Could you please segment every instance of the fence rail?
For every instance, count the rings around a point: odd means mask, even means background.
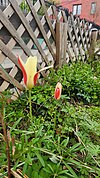
[[[87,55],[87,51],[90,47],[91,43],[91,24],[90,24],[84,20],[80,20],[79,17],[76,18],[71,14],[67,17],[65,11],[61,10],[57,11],[55,6],[51,5],[47,10],[44,0],[37,0],[33,6],[32,0],[26,0],[26,5],[28,9],[27,13],[23,12],[20,6],[21,6],[22,0],[9,0],[9,4],[3,9],[0,9],[0,66],[1,64],[0,71],[0,91],[3,91],[11,87],[12,87],[12,80],[19,92],[23,89],[21,72],[17,62],[17,55],[20,55],[25,63],[27,57],[31,55],[37,55],[38,59],[38,69],[46,66],[49,64],[53,64],[57,67],[58,65],[62,65],[63,63],[67,63],[71,61],[80,59],[85,60]],[[49,71],[45,71],[47,72],[42,72],[42,76],[48,75]],[[3,69],[6,69],[6,74]],[[20,77],[18,77],[20,72]]]

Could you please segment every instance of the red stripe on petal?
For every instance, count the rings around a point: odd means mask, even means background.
[[[56,88],[54,95],[55,100],[56,99],[59,99],[60,97],[60,92],[61,94],[60,89],[61,88]]]
[[[34,76],[33,83],[34,81],[34,85],[36,85],[39,75],[39,72],[37,72]]]
[[[26,85],[27,79],[27,74],[25,69],[19,57],[18,58],[18,62],[22,71],[24,80],[25,85]]]

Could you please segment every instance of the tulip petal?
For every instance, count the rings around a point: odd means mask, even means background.
[[[34,77],[37,72],[37,58],[35,55],[34,57],[30,56],[27,60],[27,61],[25,65],[27,73],[27,81],[26,85],[28,89],[31,89],[34,85]]]
[[[60,89],[58,88],[56,88],[54,97],[55,99],[59,99],[60,97]]]
[[[18,62],[22,71],[25,85],[26,85],[27,79],[27,75],[25,67],[25,65],[21,59],[22,58],[18,57]]]
[[[34,81],[33,79],[34,85],[36,85],[37,79],[38,81],[39,73],[38,71],[34,76]]]
[[[54,98],[58,100],[59,98],[60,100],[62,90],[62,86],[60,82],[58,82],[55,88],[54,97]]]

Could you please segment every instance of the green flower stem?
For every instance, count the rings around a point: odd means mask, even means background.
[[[34,124],[33,120],[32,109],[32,103],[31,98],[32,90],[30,88],[29,93],[29,113],[31,125],[33,126],[34,134],[35,135],[36,135],[35,132]]]
[[[31,90],[29,90],[29,103],[30,115],[31,123],[32,121],[32,108],[31,95]]]
[[[56,131],[56,114],[55,112],[54,119],[54,134]]]

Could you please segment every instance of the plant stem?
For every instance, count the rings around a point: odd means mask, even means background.
[[[6,126],[4,120],[4,111],[3,112],[3,116],[0,112],[0,116],[3,130],[5,140],[6,144],[6,150],[8,162],[8,178],[12,177],[11,176],[11,172],[10,163],[10,154],[9,147],[9,143],[6,130]],[[4,108],[2,109],[4,110]]]
[[[31,123],[32,121],[32,109],[31,96],[31,90],[29,90],[29,103],[30,115]]]
[[[54,119],[54,134],[55,136],[56,128],[56,114],[55,112]]]

